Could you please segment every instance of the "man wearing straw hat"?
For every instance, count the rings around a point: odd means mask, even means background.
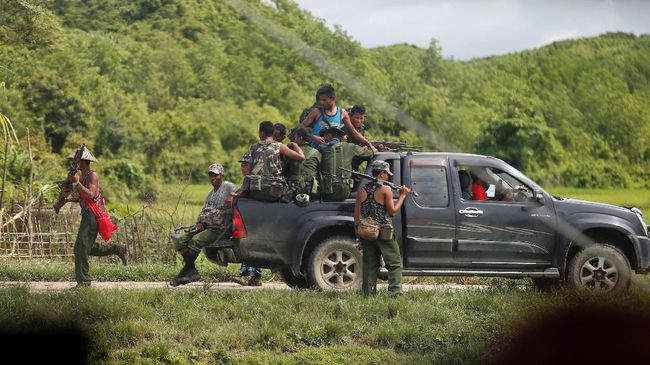
[[[72,202],[77,202],[80,204],[82,217],[74,248],[75,264],[75,278],[77,283],[77,287],[90,287],[92,279],[89,273],[89,256],[98,256],[117,255],[125,266],[127,263],[127,251],[125,245],[117,244],[110,244],[106,245],[97,241],[98,229],[98,225],[96,217],[88,204],[81,198],[82,196],[94,202],[100,210],[106,210],[105,204],[100,191],[99,176],[95,171],[91,170],[90,163],[98,161],[87,148],[83,147],[84,148],[82,156],[80,160],[79,169],[81,173],[78,183],[75,175],[68,175],[68,181],[71,183],[77,183],[76,186],[80,198],[66,199],[63,203]],[[74,159],[74,153],[67,158]]]

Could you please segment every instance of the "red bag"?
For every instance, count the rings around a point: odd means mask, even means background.
[[[82,199],[86,202],[97,219],[98,227],[98,233],[107,244],[113,232],[119,228],[113,224],[108,213],[98,208],[95,202],[86,197],[82,192],[80,195]],[[105,205],[103,198],[100,197],[102,205]]]

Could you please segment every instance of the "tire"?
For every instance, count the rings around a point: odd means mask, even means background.
[[[362,282],[362,254],[355,246],[355,241],[351,237],[341,236],[334,236],[323,241],[310,253],[307,265],[307,278],[310,285],[315,288],[322,290],[360,290]]]
[[[538,291],[547,293],[548,292],[552,292],[557,290],[562,287],[561,283],[559,279],[543,278],[532,278],[533,285]]]
[[[283,269],[278,271],[281,278],[288,286],[294,289],[306,289],[310,287],[306,277],[302,276],[303,275],[298,276],[294,274],[290,268],[288,269]]]
[[[612,246],[603,244],[593,245],[578,252],[571,260],[567,272],[567,281],[571,287],[581,290],[587,290],[604,293],[612,293],[624,291],[629,287],[632,275],[630,263],[621,251]]]

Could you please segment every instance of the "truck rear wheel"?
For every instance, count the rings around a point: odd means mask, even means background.
[[[354,239],[344,236],[336,236],[327,239],[320,243],[310,254],[307,264],[307,277],[309,284],[315,288],[323,290],[358,290],[361,288],[362,276],[362,256],[360,251],[356,248]]]
[[[572,258],[567,271],[567,280],[570,285],[577,289],[585,289],[598,292],[619,292],[628,288],[631,281],[631,268],[629,262],[622,252],[610,245],[602,244],[588,247],[580,251]]]

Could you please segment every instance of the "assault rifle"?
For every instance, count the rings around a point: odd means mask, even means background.
[[[375,141],[369,141],[373,146],[381,151],[399,152],[408,151],[414,151],[418,152],[423,150],[424,146],[414,145],[409,145],[404,142]]]
[[[341,167],[339,167],[339,169],[350,173],[354,176],[359,178],[366,179],[385,185],[389,186],[391,189],[396,190],[400,190],[401,187],[391,182],[383,180],[378,180],[376,177],[352,170]],[[411,192],[415,197],[419,197],[418,193],[413,190],[411,190]]]
[[[60,185],[61,190],[59,196],[53,207],[57,215],[65,203],[65,198],[71,193],[72,189],[72,183],[65,179]],[[81,159],[82,158],[86,148],[84,143],[75,153],[73,158],[70,163],[68,171],[68,175],[75,175],[78,171]]]

